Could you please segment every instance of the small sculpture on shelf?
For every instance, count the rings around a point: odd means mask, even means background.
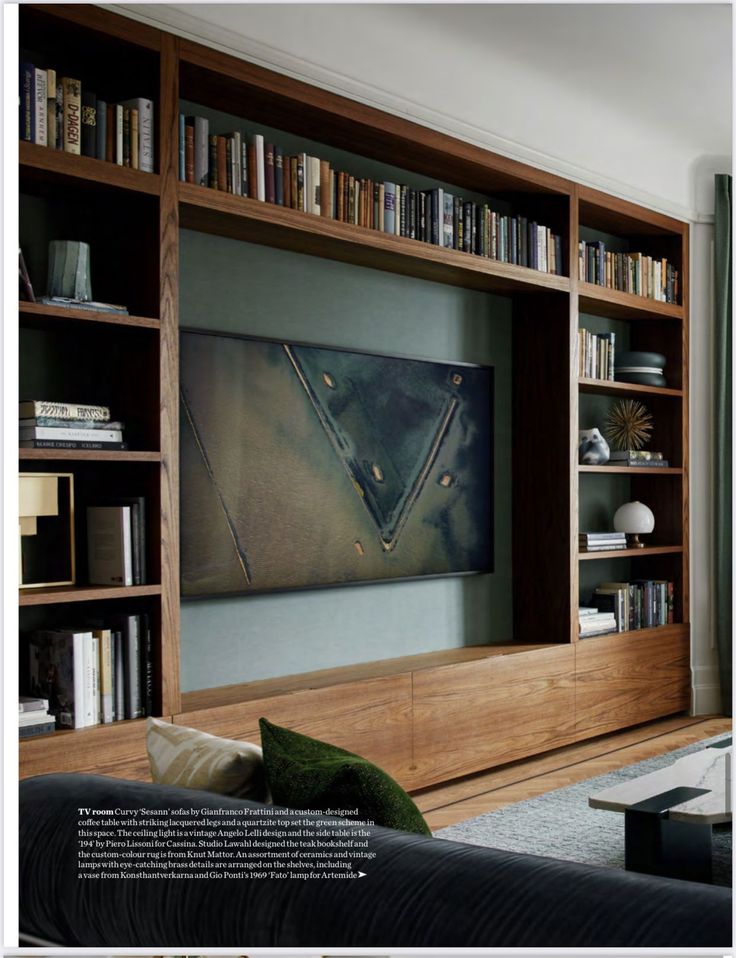
[[[603,465],[608,462],[610,455],[610,449],[608,444],[597,427],[586,430],[580,430],[579,435],[579,463],[586,465]]]

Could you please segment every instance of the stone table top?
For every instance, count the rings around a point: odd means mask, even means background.
[[[588,798],[590,807],[621,812],[638,803],[679,787],[689,787],[707,789],[706,793],[672,806],[669,810],[669,819],[699,824],[716,824],[731,821],[731,747],[725,748],[709,748],[684,756],[669,766],[601,791]]]

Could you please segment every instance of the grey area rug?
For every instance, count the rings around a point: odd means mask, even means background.
[[[728,736],[720,735],[620,769],[505,807],[439,830],[433,834],[438,838],[571,861],[620,868],[624,868],[624,815],[588,807],[588,797],[596,792],[671,764],[679,758]],[[715,884],[731,885],[731,830],[729,826],[713,826],[713,875]]]

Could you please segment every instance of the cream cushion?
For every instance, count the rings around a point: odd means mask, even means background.
[[[263,801],[270,800],[265,780],[261,748],[255,744],[221,738],[189,727],[171,724],[155,718],[148,718],[146,743],[152,778],[155,783],[198,789],[235,797]]]

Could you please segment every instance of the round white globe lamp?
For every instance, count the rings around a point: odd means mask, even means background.
[[[644,544],[639,539],[639,535],[652,533],[655,525],[654,515],[649,507],[638,501],[624,503],[616,512],[613,519],[614,530],[618,532],[623,532],[627,534],[629,548],[643,548]]]

